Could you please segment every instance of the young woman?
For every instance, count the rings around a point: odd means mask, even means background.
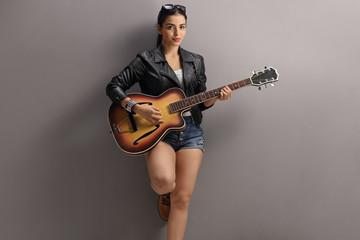
[[[143,93],[155,96],[159,95],[169,88],[177,87],[183,89],[187,97],[197,94],[206,90],[206,80],[204,62],[202,56],[187,51],[179,46],[185,37],[187,21],[186,8],[180,5],[167,4],[162,6],[158,16],[157,30],[158,34],[158,44],[157,48],[139,53],[135,59],[118,75],[114,77],[107,87],[107,94],[113,102],[122,106],[128,111],[139,115],[155,125],[163,123],[161,111],[154,106],[137,104],[134,100],[130,99],[124,92],[134,84],[139,83]],[[159,195],[158,209],[161,219],[168,220],[167,231],[167,240],[183,239],[187,221],[189,202],[193,192],[199,168],[202,160],[204,148],[204,140],[201,122],[202,118],[202,111],[210,107],[218,100],[225,100],[230,98],[232,93],[229,87],[223,87],[219,98],[209,100],[194,107],[183,115],[186,122],[186,129],[179,131],[171,131],[153,148],[145,154],[146,161],[151,188]]]

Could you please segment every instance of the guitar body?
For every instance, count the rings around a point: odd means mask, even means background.
[[[136,155],[144,153],[154,147],[165,135],[169,130],[180,130],[185,128],[185,122],[182,116],[182,112],[186,111],[172,113],[170,112],[169,103],[175,102],[185,98],[184,92],[178,88],[171,88],[163,93],[162,95],[156,97],[143,94],[129,94],[128,96],[140,104],[145,104],[152,105],[161,110],[163,123],[155,125],[149,122],[137,114],[129,114],[125,109],[118,105],[112,104],[109,110],[109,121],[112,133],[119,148],[130,155]]]

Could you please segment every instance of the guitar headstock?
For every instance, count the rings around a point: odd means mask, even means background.
[[[259,87],[259,90],[261,90],[261,86],[269,83],[273,86],[274,85],[273,83],[277,81],[278,81],[278,77],[279,75],[276,69],[272,67],[267,68],[266,66],[264,69],[265,70],[258,71],[253,73],[253,74],[250,78],[252,85],[255,86]]]

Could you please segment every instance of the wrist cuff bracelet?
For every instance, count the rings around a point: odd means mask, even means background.
[[[131,99],[132,100],[129,100],[126,104],[125,110],[130,113],[136,114],[132,111],[132,110],[135,105],[138,104],[136,101]]]

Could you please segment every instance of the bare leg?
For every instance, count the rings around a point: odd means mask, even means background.
[[[194,189],[199,168],[201,164],[203,153],[200,149],[183,149],[176,152],[176,185],[175,189],[171,192],[171,208],[168,222],[167,231],[167,240],[181,240],[183,239],[186,227],[188,215],[188,205]]]
[[[173,191],[175,187],[175,177],[176,179],[175,170],[176,156],[175,152],[171,146],[164,142],[160,141],[153,149],[145,154],[148,172],[150,180],[150,184],[152,188],[156,193],[160,195],[168,193]]]

